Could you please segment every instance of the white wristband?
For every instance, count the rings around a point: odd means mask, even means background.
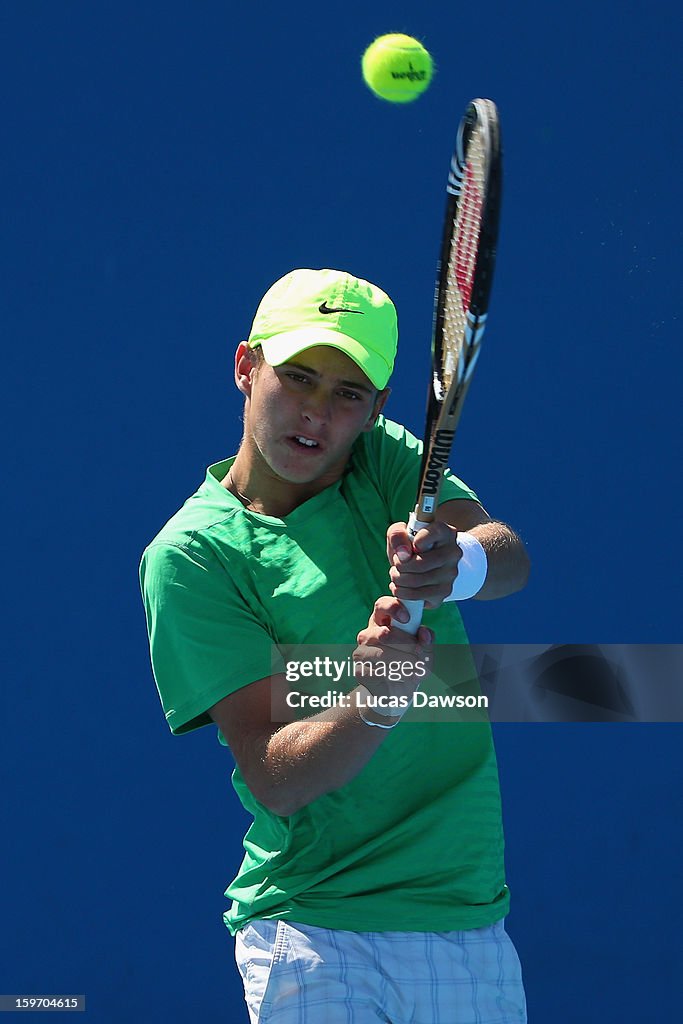
[[[455,579],[450,595],[445,598],[445,602],[470,599],[482,589],[486,579],[488,567],[486,552],[481,544],[472,534],[465,532],[458,532],[456,542],[461,549],[463,553],[458,565],[458,574]]]
[[[385,718],[393,718],[397,720],[387,724],[372,721],[364,717],[362,710],[358,707],[358,712],[361,719],[367,726],[375,726],[384,729],[391,729],[398,725],[407,708],[397,709],[394,708],[386,709],[379,706],[369,706],[367,703],[367,698],[376,696],[365,686],[359,683],[358,689],[363,692],[367,707],[380,717]]]
[[[367,703],[367,697],[372,698],[376,700],[376,695],[371,692],[364,684],[359,683],[357,688],[362,691],[366,702],[366,706],[380,716],[389,718],[400,717],[406,712],[407,707],[397,708],[387,708],[377,704]]]
[[[394,728],[400,723],[400,719],[390,724],[384,724],[377,722],[370,721],[370,720],[365,718],[359,709],[359,716],[362,722],[367,725],[373,727],[377,727],[385,730],[389,730]]]

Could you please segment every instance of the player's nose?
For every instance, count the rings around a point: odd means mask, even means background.
[[[331,416],[331,398],[320,391],[316,394],[309,395],[302,407],[302,417],[309,423],[319,426],[328,422]]]

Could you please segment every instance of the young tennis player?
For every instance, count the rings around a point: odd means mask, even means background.
[[[466,651],[467,639],[454,597],[500,598],[525,586],[529,564],[522,542],[508,526],[489,517],[470,488],[448,472],[437,519],[411,542],[404,520],[415,499],[421,446],[404,428],[382,416],[398,341],[395,306],[375,285],[335,270],[296,270],[272,286],[259,305],[248,340],[237,346],[234,381],[244,397],[244,432],[238,455],[208,468],[205,481],[143,552],[141,578],[155,679],[168,724],[175,735],[215,722],[236,763],[233,786],[254,820],[244,840],[245,856],[226,894],[233,901],[223,917],[235,940],[250,1021],[283,1024],[389,1021],[393,1024],[505,1024],[527,1020],[519,960],[503,925],[510,901],[504,876],[501,810],[495,753],[487,720],[448,719],[416,710],[422,667],[440,651]],[[274,645],[349,645],[356,659],[399,669],[356,680],[350,669],[336,703],[291,720],[273,712],[272,692],[287,680],[274,659]],[[425,622],[415,638],[403,632],[403,600],[425,600]],[[330,677],[320,676],[304,688],[332,692]],[[448,654],[445,675],[458,659]]]

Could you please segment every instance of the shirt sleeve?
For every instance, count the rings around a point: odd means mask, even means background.
[[[374,471],[378,474],[380,487],[388,502],[393,522],[405,521],[415,505],[423,445],[421,441],[399,424],[380,417],[374,431],[368,436],[370,455],[374,463]],[[439,498],[439,505],[454,499],[466,499],[479,501],[476,493],[447,468],[445,472]]]
[[[272,642],[269,634],[238,590],[225,567],[208,546],[193,538],[186,546],[154,541],[144,552],[140,568],[140,581],[146,617],[153,674],[166,719],[173,734],[178,735],[213,722],[206,710],[229,694],[252,682],[272,675]]]

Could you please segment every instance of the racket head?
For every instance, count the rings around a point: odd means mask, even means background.
[[[485,326],[495,265],[502,192],[502,162],[499,117],[495,104],[490,99],[475,99],[468,106],[460,123],[446,187],[447,197],[444,226],[436,279],[432,341],[432,372],[428,395],[424,445],[415,515],[423,522],[434,518],[443,474],[447,464],[463,403],[478,357]]]

